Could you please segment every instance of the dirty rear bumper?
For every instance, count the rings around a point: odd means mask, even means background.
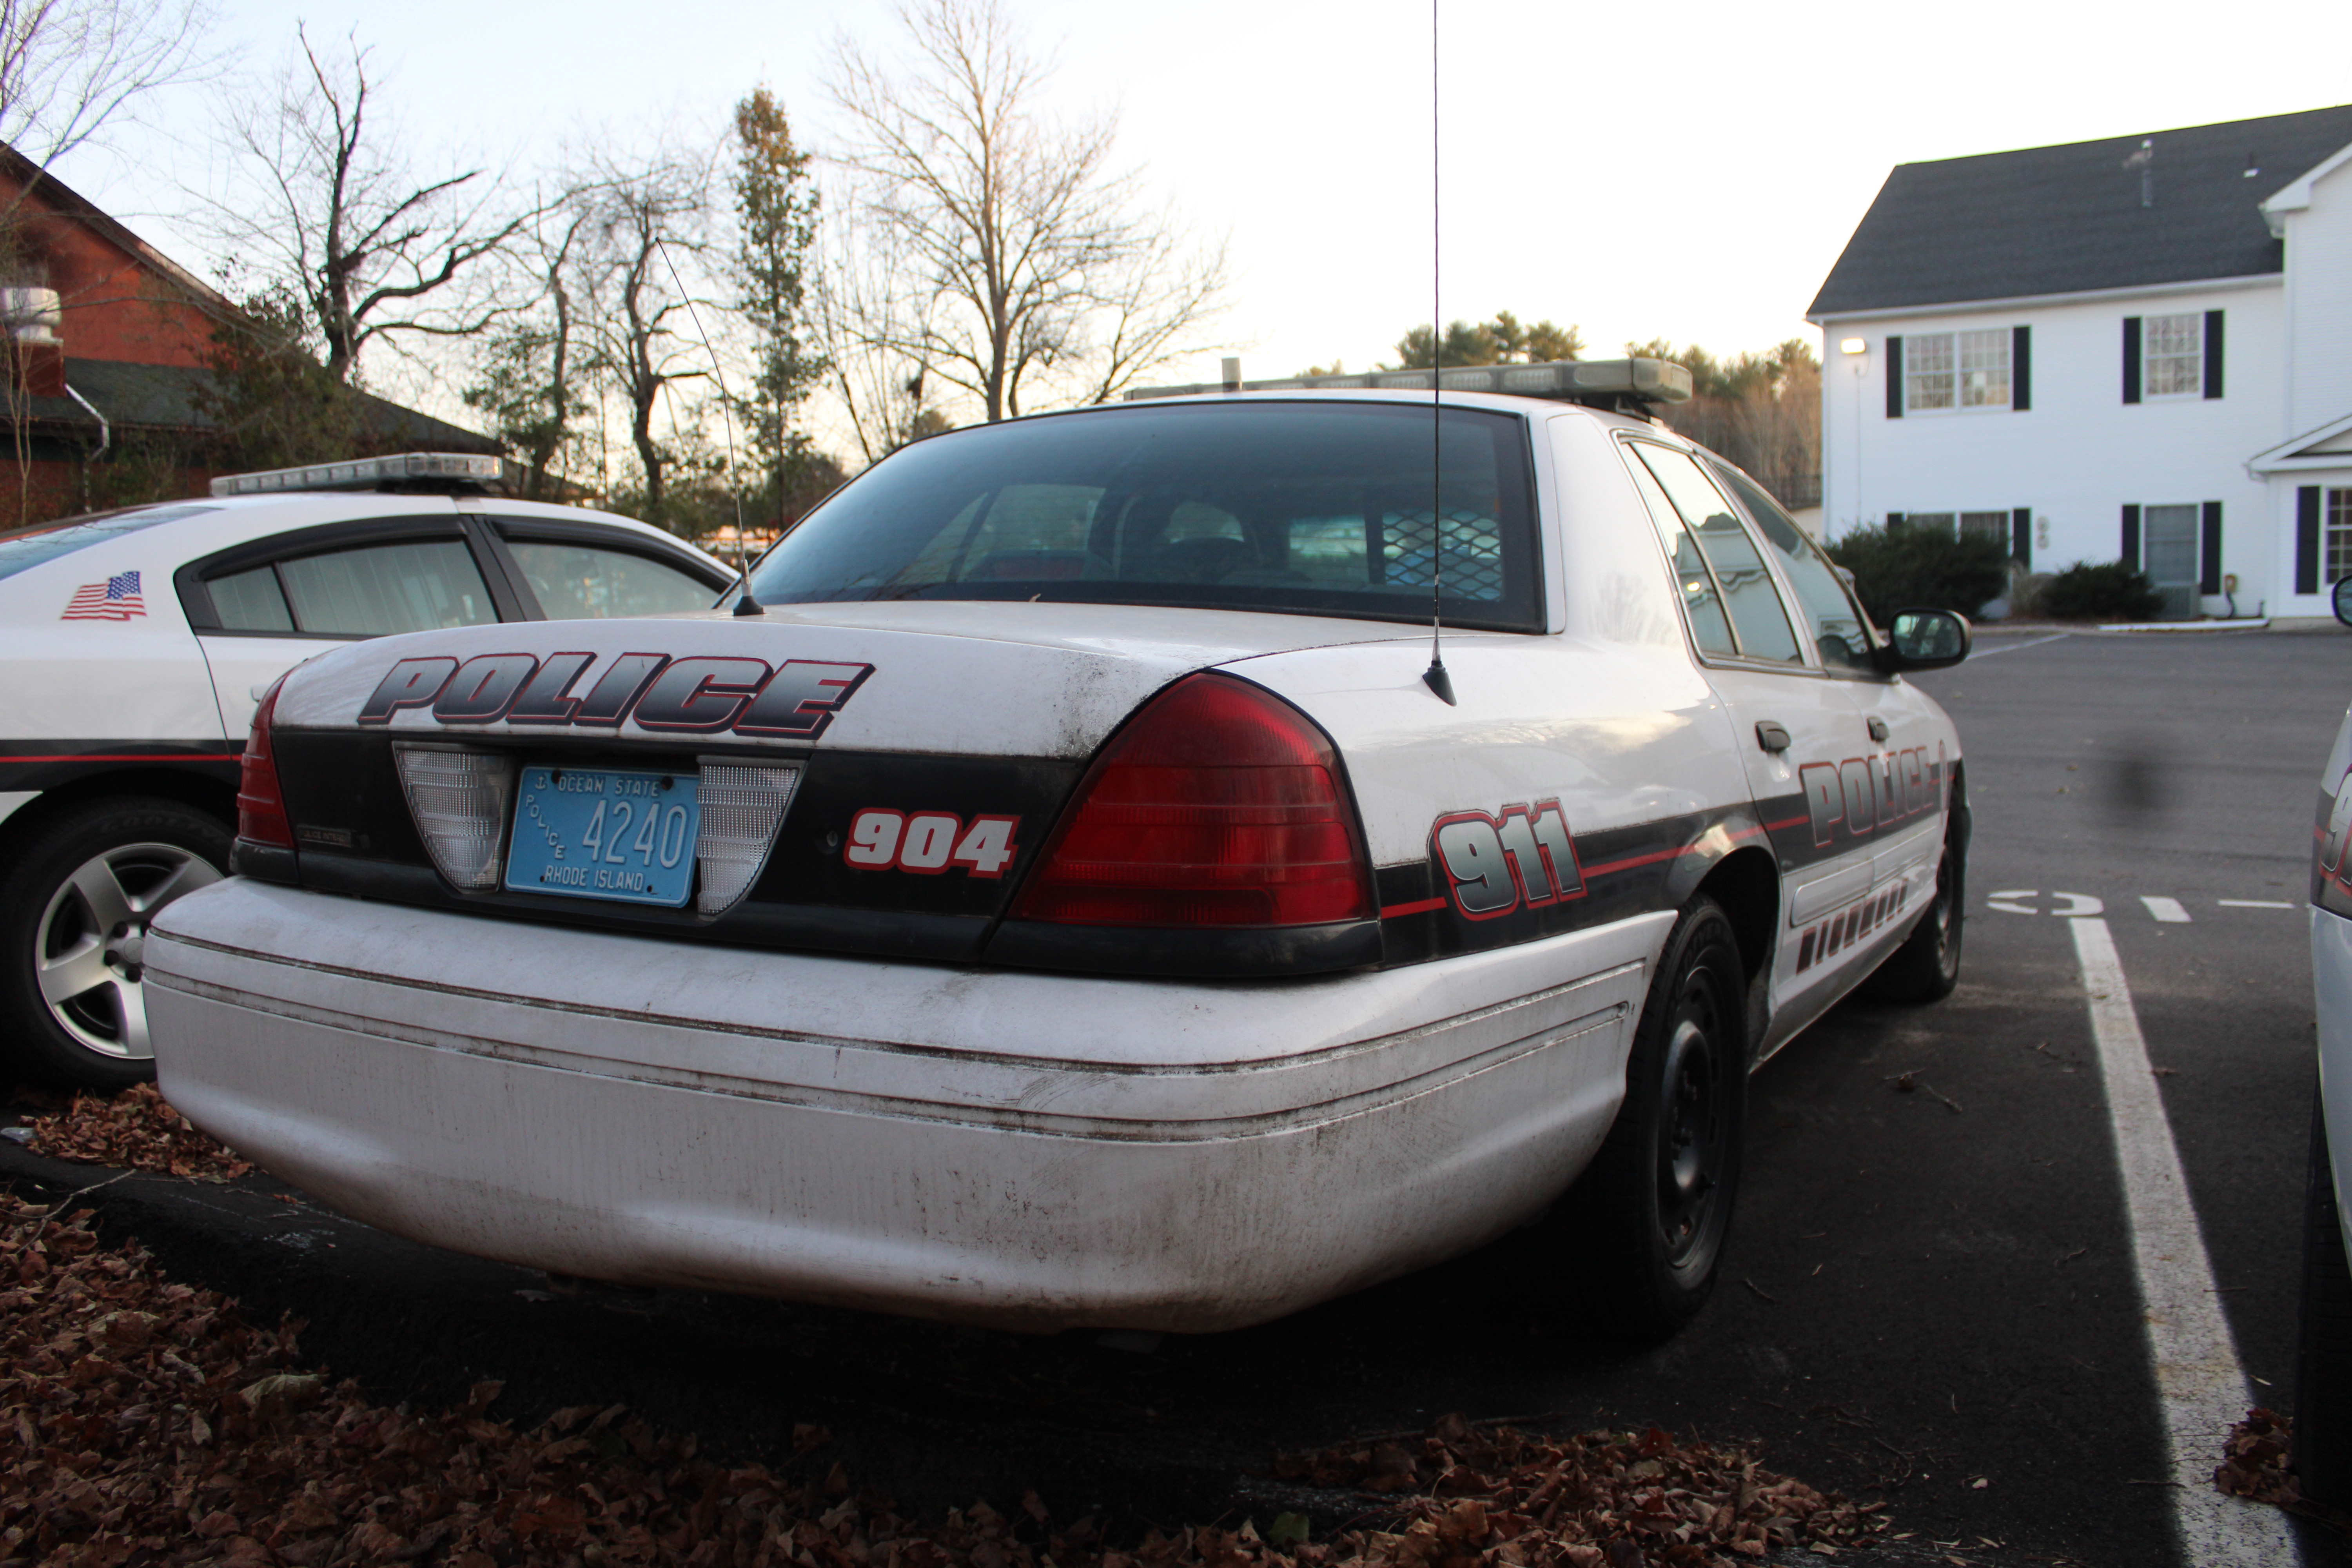
[[[623,1282],[740,1290],[1037,1331],[1084,1325],[1200,1331],[1258,1322],[1469,1248],[1540,1210],[1591,1158],[1622,1096],[1624,1052],[1665,916],[1397,971],[1286,982],[1165,984],[702,947],[489,921],[231,880],[174,903],[147,946],[150,1013],[163,1092],[199,1125],[325,1202],[385,1229],[466,1252]]]

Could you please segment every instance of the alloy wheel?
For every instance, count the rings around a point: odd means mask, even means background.
[[[222,879],[222,872],[184,847],[162,842],[140,842],[110,848],[85,861],[50,895],[36,930],[35,973],[42,998],[58,1026],[87,1050],[119,1060],[143,1061],[152,1058],[143,995],[144,944],[153,918],[179,896]]]

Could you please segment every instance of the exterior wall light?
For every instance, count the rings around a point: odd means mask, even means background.
[[[1843,353],[1849,355],[1864,354],[1868,349],[1867,340],[1861,338],[1846,338],[1840,342],[1840,349]]]

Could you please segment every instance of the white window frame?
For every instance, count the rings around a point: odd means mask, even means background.
[[[2336,582],[2352,574],[2352,488],[2329,487],[2323,489],[2321,499],[2323,587],[2331,587]]]
[[[2147,316],[2142,319],[2140,369],[2142,399],[2148,402],[2201,400],[2204,389],[2204,311],[2187,311]],[[2168,368],[2177,385],[2171,390],[2158,390],[2158,366],[2161,363]],[[2160,334],[2171,334],[2170,341],[2160,353],[2158,346]]]
[[[1904,339],[1903,405],[1904,415],[1937,416],[1958,413],[2008,412],[2011,407],[2014,389],[2013,328],[2001,327],[1906,335]],[[1924,356],[1940,362],[1936,369],[1922,372],[1918,367]],[[1944,401],[1922,402],[1922,397]]]

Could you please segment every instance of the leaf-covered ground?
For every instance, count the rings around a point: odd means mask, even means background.
[[[2215,1484],[2222,1491],[2281,1508],[2328,1524],[2352,1540],[2352,1514],[2309,1501],[2302,1497],[2293,1468],[2294,1424],[2292,1418],[2258,1406],[2231,1429],[2222,1463],[2215,1469]]]
[[[462,1406],[430,1413],[383,1407],[299,1359],[296,1323],[257,1326],[218,1294],[167,1280],[139,1248],[102,1246],[85,1210],[67,1215],[0,1193],[0,1563],[344,1563],[793,1564],[797,1568],[1513,1568],[1517,1565],[1739,1564],[1796,1543],[1842,1550],[1881,1534],[1883,1516],[1765,1470],[1738,1449],[1675,1442],[1662,1431],[1550,1438],[1446,1419],[1423,1436],[1279,1458],[1275,1473],[1290,1482],[1361,1493],[1369,1525],[1315,1540],[1298,1514],[1186,1528],[1111,1544],[1092,1519],[1062,1520],[1033,1492],[1006,1513],[981,1502],[936,1521],[911,1521],[823,1458],[824,1433],[798,1428],[795,1453],[770,1466],[728,1464],[618,1407],[568,1409],[529,1429],[493,1415],[501,1384],[482,1383]]]
[[[167,1173],[188,1179],[221,1182],[251,1173],[253,1166],[198,1130],[164,1100],[153,1083],[142,1083],[113,1097],[78,1093],[63,1110],[30,1119],[27,1145],[34,1152],[56,1158]]]

